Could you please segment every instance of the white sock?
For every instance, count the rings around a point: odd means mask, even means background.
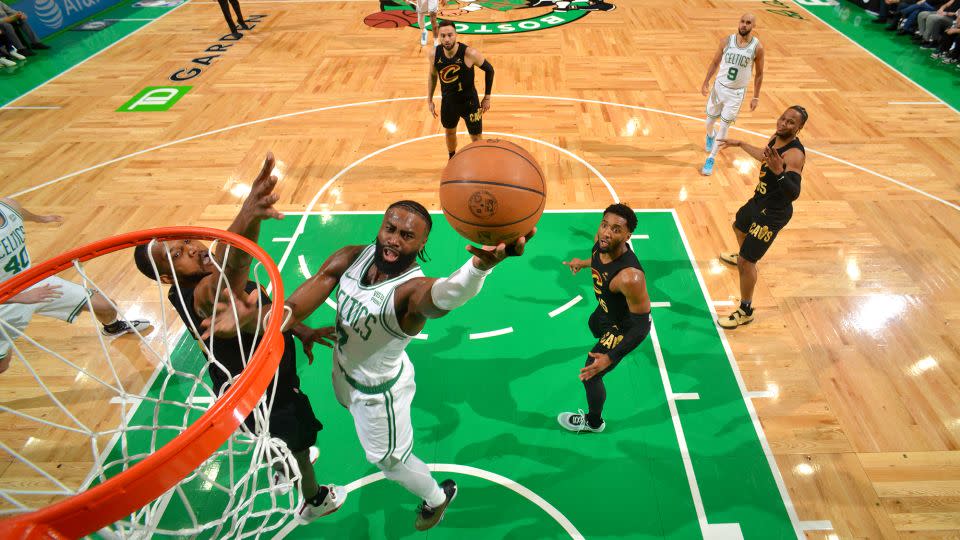
[[[711,158],[715,157],[719,150],[719,141],[725,138],[727,134],[730,125],[732,125],[721,119],[719,124],[719,128],[716,133],[716,141],[711,152],[709,156]]]
[[[427,465],[420,460],[416,456],[411,454],[404,463],[392,457],[384,463],[377,465],[384,473],[387,478],[398,483],[423,500],[433,509],[445,503],[446,495],[433,478]]]

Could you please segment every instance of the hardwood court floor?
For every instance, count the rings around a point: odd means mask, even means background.
[[[761,421],[801,523],[831,521],[834,531],[809,531],[808,538],[955,538],[960,532],[960,403],[956,397],[960,378],[960,216],[956,158],[960,150],[960,117],[944,105],[894,105],[889,102],[931,101],[927,94],[815,19],[800,20],[769,12],[760,2],[682,1],[666,5],[621,0],[614,11],[592,13],[552,29],[500,35],[462,35],[461,40],[482,50],[497,70],[492,111],[484,118],[485,130],[515,137],[535,154],[550,178],[548,209],[600,209],[613,199],[599,172],[619,198],[638,208],[675,208],[713,300],[722,302],[738,295],[736,273],[716,262],[716,253],[734,243],[729,222],[755,185],[758,167],[743,152],[723,152],[713,177],[701,177],[704,99],[698,92],[710,55],[746,9],[757,13],[757,32],[768,52],[761,106],[740,116],[734,136],[760,144],[784,107],[798,102],[811,112],[801,137],[809,152],[796,214],[761,265],[755,324],[726,334]],[[380,210],[397,198],[413,198],[437,209],[436,182],[447,157],[439,136],[439,126],[423,105],[426,64],[414,29],[373,29],[362,20],[378,10],[375,2],[245,2],[245,15],[264,15],[255,30],[205,65],[193,62],[219,41],[224,26],[215,2],[191,2],[15,103],[61,109],[0,111],[0,185],[33,211],[63,213],[63,227],[27,225],[33,260],[118,232],[170,224],[226,226],[267,149],[282,161],[282,208],[302,212],[326,182],[357,160],[384,149],[341,175],[318,197],[312,210]],[[157,318],[161,308],[149,284],[123,264],[103,265],[101,271],[120,306]],[[170,75],[194,67],[201,70],[180,102],[162,114],[114,112],[145,87],[171,84]],[[497,11],[492,4],[461,20],[502,21],[551,16],[550,7]],[[16,366],[4,375],[4,403],[33,395],[26,372]],[[152,363],[127,342],[113,344],[128,361],[131,385],[150,375]],[[62,345],[79,328],[38,321],[35,327],[50,343]],[[50,452],[50,464],[76,459]],[[3,439],[27,444],[22,430]],[[65,376],[58,391],[69,392],[73,376]],[[32,435],[50,448],[54,439]]]

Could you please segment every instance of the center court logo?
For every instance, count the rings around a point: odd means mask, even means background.
[[[615,9],[615,5],[604,0],[595,3],[585,0],[441,0],[441,8],[438,14],[441,19],[454,20],[457,33],[470,34],[506,34],[521,33],[558,27],[583,18],[593,11],[609,11]],[[416,26],[417,22],[416,7],[404,0],[380,0],[381,11],[365,18],[364,22],[369,26],[377,28],[395,28],[403,26]],[[516,20],[500,22],[476,21],[486,12],[505,12],[516,11],[523,15],[526,10],[532,10],[536,15]],[[551,9],[544,14],[544,8]]]

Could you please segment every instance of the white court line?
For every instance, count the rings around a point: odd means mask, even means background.
[[[4,104],[5,106],[16,101],[21,99],[43,87],[103,53],[132,36],[136,34],[154,22],[166,16],[180,8],[190,3],[189,0],[164,13],[146,24],[95,53],[73,66],[61,72],[43,83],[23,94]]]
[[[887,105],[942,105],[945,103],[938,101],[934,101],[932,102],[928,101],[924,102],[916,101],[890,101]]]
[[[773,398],[777,397],[778,393],[768,390],[762,391],[749,391],[745,394],[747,398],[754,399],[758,399]]]
[[[700,528],[706,538],[717,538],[717,534],[706,534],[711,524],[708,523],[699,487],[677,408],[674,398],[666,400],[669,409],[680,451],[684,469],[687,477],[697,517]],[[668,398],[678,395],[673,392],[661,347],[655,327],[655,321],[651,321],[650,335],[665,393]],[[742,538],[739,527],[737,525],[737,533]],[[724,535],[728,538],[736,538],[736,536]],[[736,525],[734,524],[720,524],[724,525]]]
[[[187,400],[187,404],[198,404],[209,405],[214,402],[214,398],[211,396],[190,396]]]
[[[631,235],[630,239],[649,239],[649,235],[641,234],[637,234],[639,235]]]
[[[473,333],[469,334],[469,339],[472,340],[481,339],[503,335],[511,333],[515,330],[511,327],[501,329],[487,332]]]
[[[156,18],[128,18],[124,19],[104,19],[105,21],[118,22],[122,22],[133,21],[137,22],[152,21],[156,20]]]
[[[0,110],[59,110],[63,108],[59,106],[7,106],[5,107],[0,107]]]
[[[576,297],[569,301],[565,304],[553,310],[548,314],[550,318],[552,318],[562,313],[570,308],[582,300],[582,296],[578,294]]]
[[[273,238],[272,241],[278,243],[283,242],[287,242],[291,241],[291,238],[287,237],[283,238]]]
[[[421,96],[416,97],[401,97],[322,107],[278,115],[233,125],[179,139],[112,159],[34,186],[8,196],[14,198],[22,195],[102,167],[156,150],[208,136],[279,119],[288,118],[319,112],[368,105],[425,99]],[[683,114],[647,107],[580,98],[506,94],[498,94],[493,97],[503,98],[532,99],[589,103],[645,111],[703,123],[703,119]],[[941,203],[960,212],[960,206],[938,197],[900,181],[845,160],[807,147],[807,153],[818,155],[867,173]],[[765,135],[732,125],[732,129],[766,139]],[[613,189],[604,178],[600,176],[609,190]],[[619,202],[618,198],[614,195],[615,202]],[[599,173],[590,165],[592,171]],[[416,140],[433,137],[427,136]]]
[[[831,521],[827,520],[820,520],[816,521],[804,521],[800,522],[801,528],[805,531],[829,531],[834,530],[834,528]]]
[[[700,398],[699,393],[677,393],[669,395],[670,399],[675,400],[699,400]]]
[[[669,302],[651,302],[651,307],[654,308],[667,308],[671,307],[671,303]]]
[[[838,34],[886,66],[893,71],[899,74],[908,81],[928,95],[932,97],[940,103],[950,108],[955,112],[960,113],[960,112],[951,105],[943,101],[938,97],[908,76],[879,57],[871,51],[822,19],[797,1],[793,1],[795,5],[829,28],[834,30]]]
[[[776,484],[795,533],[798,539],[805,538],[793,503],[785,484],[752,402],[747,396],[747,391],[742,376],[724,332],[714,325],[718,334],[745,404]],[[716,311],[710,301],[710,296],[690,245],[675,208],[671,213],[689,259],[691,263],[704,299],[712,316],[716,318]]]
[[[443,472],[459,474],[481,478],[506,488],[523,497],[537,506],[557,522],[572,539],[581,540],[585,538],[577,529],[568,518],[547,501],[528,488],[515,481],[495,473],[474,467],[456,464],[428,464],[429,469],[433,472]],[[354,491],[385,478],[383,472],[378,472],[354,481],[345,486],[347,493]],[[277,534],[273,539],[282,540],[300,524],[296,520],[290,520]]]

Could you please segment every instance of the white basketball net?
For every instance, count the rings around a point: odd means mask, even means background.
[[[188,333],[201,330],[189,327],[186,332],[167,298],[167,286],[157,282],[161,318],[151,321],[160,335],[135,332],[140,347],[126,346],[127,356],[116,353],[117,343],[99,333],[101,326],[93,317],[92,293],[108,300],[124,321],[135,318],[111,300],[110,286],[103,287],[86,271],[85,264],[106,284],[118,269],[135,271],[131,250],[123,250],[85,262],[73,261],[73,267],[86,290],[87,314],[81,314],[72,325],[35,314],[29,327],[22,332],[0,319],[0,338],[12,341],[10,370],[0,376],[0,389],[16,387],[0,394],[0,518],[34,510],[80,492],[137,464],[189,427],[217,399],[208,374],[209,368],[227,370],[211,349],[210,362]],[[252,431],[243,422],[235,433],[196,470],[158,499],[97,534],[105,538],[197,537],[202,538],[255,538],[279,529],[292,518],[299,502],[300,470],[284,442],[269,435],[269,420],[273,399],[272,391],[262,397],[251,414],[255,426]],[[57,342],[70,345],[50,348],[29,335],[36,324],[56,332],[86,334]],[[138,365],[156,364],[156,370],[146,383],[129,358],[141,354]],[[169,267],[173,267],[169,246],[164,244]],[[223,278],[215,290],[230,289]],[[253,271],[258,288],[260,264]],[[254,351],[244,351],[243,366]],[[56,457],[64,451],[70,457]],[[227,298],[218,292],[218,301]],[[124,343],[136,342],[128,336]]]

